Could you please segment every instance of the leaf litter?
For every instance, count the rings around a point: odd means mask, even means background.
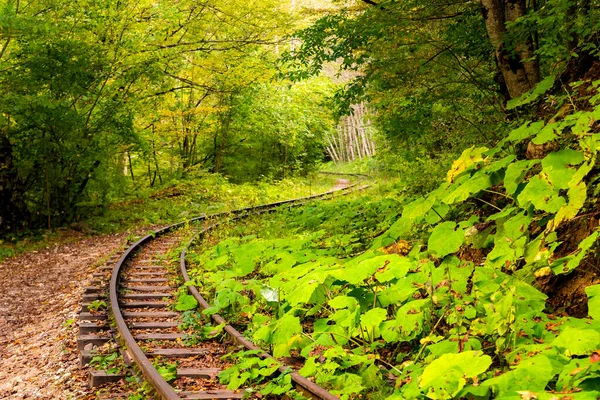
[[[115,253],[126,241],[127,233],[91,237],[78,232],[68,231],[59,242],[50,244],[46,248],[9,258],[0,264],[0,399],[59,399],[92,397],[93,393],[87,385],[87,371],[79,365],[76,343],[78,331],[77,320],[84,288],[91,280],[95,267],[107,259],[107,255]]]

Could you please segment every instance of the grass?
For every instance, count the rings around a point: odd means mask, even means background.
[[[9,257],[47,247],[53,244],[75,240],[70,233],[70,229],[78,230],[90,235],[123,232],[137,228],[173,223],[192,218],[203,213],[207,214],[320,193],[332,189],[338,177],[321,174],[317,174],[274,182],[263,181],[252,184],[233,184],[221,175],[199,174],[180,181],[175,181],[158,188],[144,189],[132,194],[115,199],[107,204],[94,203],[80,204],[83,217],[69,227],[63,227],[51,230],[43,230],[23,232],[0,241],[0,262]]]

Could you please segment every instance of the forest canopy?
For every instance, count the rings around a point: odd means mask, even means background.
[[[322,141],[325,134],[335,129],[334,119],[324,105],[335,86],[329,79],[318,77],[297,85],[278,77],[276,62],[279,52],[290,43],[288,37],[305,19],[295,17],[293,7],[285,2],[253,1],[240,4],[224,1],[197,2],[193,1],[76,1],[72,2],[7,0],[1,3],[0,36],[0,83],[3,94],[0,104],[0,230],[6,232],[25,227],[56,226],[78,219],[84,205],[104,204],[136,189],[182,178],[197,170],[224,174],[237,181],[284,177],[299,171],[308,171],[323,158]]]
[[[494,145],[516,123],[539,112],[550,114],[572,100],[570,83],[584,76],[596,54],[598,8],[593,2],[556,0],[538,2],[490,0],[455,2],[432,0],[390,1],[254,1],[241,3],[225,1],[78,1],[74,2],[3,0],[0,24],[0,83],[3,93],[0,103],[0,193],[0,230],[4,233],[26,228],[59,226],[77,220],[90,211],[147,187],[156,187],[197,174],[218,173],[236,182],[279,179],[315,170],[320,163],[332,159],[338,161],[372,156],[377,148],[376,165],[390,173],[407,176],[410,189],[422,193],[435,187],[435,182],[464,149],[473,145]]]

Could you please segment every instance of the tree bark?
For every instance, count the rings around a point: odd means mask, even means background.
[[[27,220],[27,211],[25,205],[22,200],[21,186],[15,169],[13,164],[12,151],[12,146],[7,136],[2,132],[0,132],[0,235],[10,232],[14,232],[18,228]]]
[[[539,64],[534,54],[533,41],[529,39],[515,46],[515,51],[510,53],[505,41],[507,31],[506,22],[512,22],[526,14],[526,5],[524,0],[481,0],[483,8],[483,14],[489,39],[494,49],[497,66],[504,80],[509,96],[507,100],[516,98],[533,88],[539,82]]]

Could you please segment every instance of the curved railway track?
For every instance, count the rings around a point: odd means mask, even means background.
[[[89,349],[92,344],[102,344],[115,337],[127,359],[132,361],[160,398],[165,399],[240,399],[244,397],[244,390],[231,391],[221,386],[215,378],[221,369],[227,367],[220,359],[221,355],[229,353],[234,345],[250,350],[261,350],[230,325],[218,313],[211,316],[216,325],[225,325],[224,330],[229,335],[229,342],[222,343],[212,340],[194,341],[193,346],[185,346],[183,341],[190,337],[178,329],[181,314],[171,310],[172,301],[179,287],[189,281],[185,258],[187,249],[192,242],[217,227],[226,219],[237,220],[249,216],[273,211],[282,206],[297,206],[316,199],[323,199],[340,192],[345,194],[366,188],[358,183],[350,185],[316,195],[240,209],[208,216],[202,215],[191,220],[163,227],[151,235],[144,236],[125,250],[112,268],[108,289],[109,315],[103,317],[89,313],[89,303],[85,304],[81,319],[101,320],[82,323],[80,327],[89,327],[79,341],[80,349],[84,351],[82,359],[90,359]],[[297,373],[292,371],[291,377],[296,390],[313,399],[333,400],[338,398]],[[164,264],[164,255],[185,241],[179,229],[187,224],[196,227],[194,236],[184,244],[178,269],[170,268]],[[157,360],[177,360],[177,370],[168,383],[155,366]],[[195,287],[188,284],[188,292],[195,297],[202,309],[209,308],[208,304]],[[110,327],[104,321],[108,317],[113,323],[114,331],[103,331],[94,327]],[[100,290],[92,291],[91,298],[103,298]],[[100,371],[99,382],[111,381]],[[263,351],[259,356],[263,358],[272,357]],[[108,277],[97,274],[100,282]],[[290,367],[282,366],[279,371],[283,372]]]

